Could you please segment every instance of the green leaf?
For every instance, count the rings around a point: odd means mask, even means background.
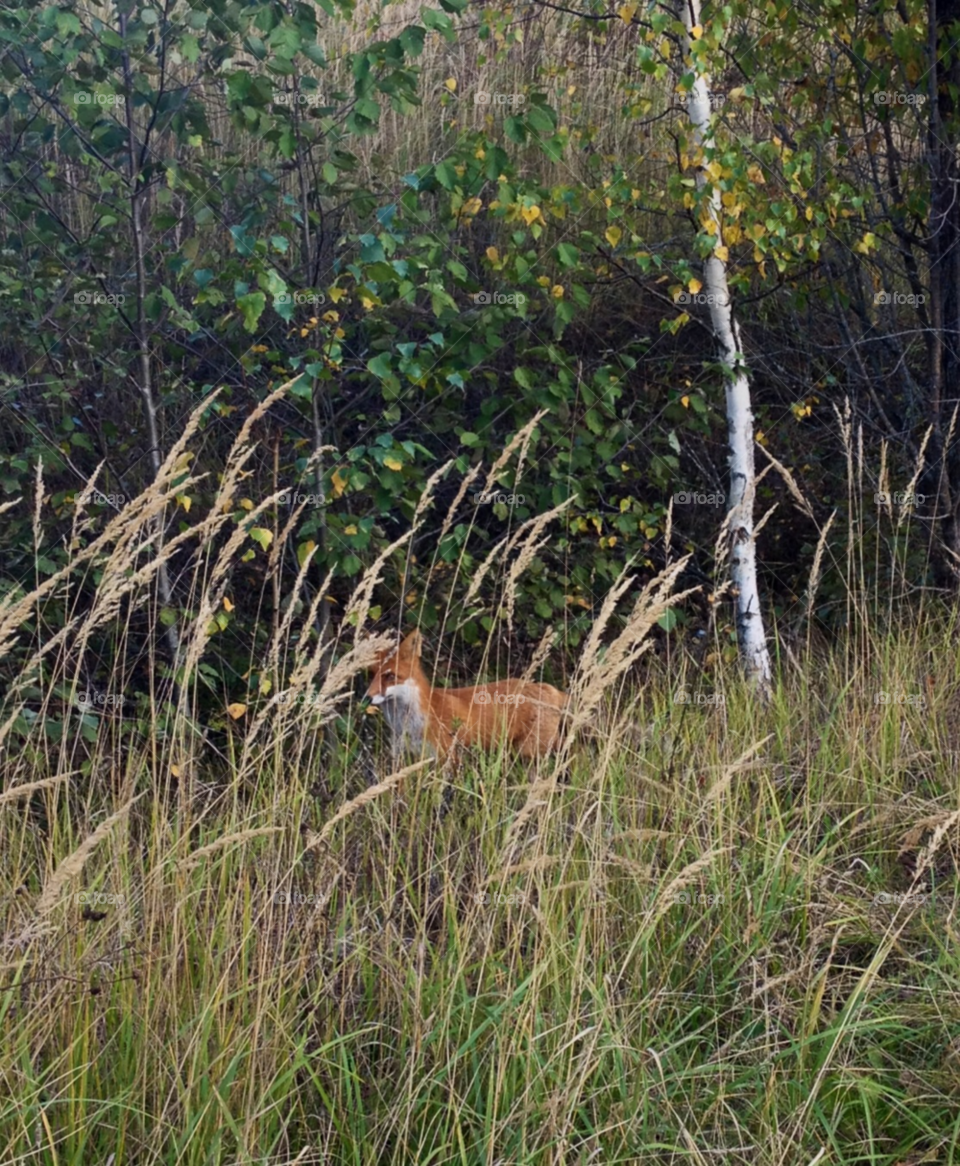
[[[246,331],[251,333],[255,331],[266,304],[266,296],[261,292],[253,292],[237,298],[236,302],[244,317],[244,327]]]
[[[578,247],[568,243],[559,243],[557,249],[560,262],[566,267],[571,267],[576,265],[580,259],[580,252]]]
[[[663,631],[672,632],[679,622],[678,612],[672,608],[667,611],[656,621]]]
[[[390,376],[392,372],[391,355],[387,352],[383,352],[367,362],[367,367],[369,371],[379,378],[385,378]]]

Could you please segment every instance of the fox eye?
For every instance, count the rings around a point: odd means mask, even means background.
[[[385,671],[382,675],[384,680],[389,681],[395,679],[395,674],[390,671]]]

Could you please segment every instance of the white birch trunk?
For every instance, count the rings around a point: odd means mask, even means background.
[[[749,383],[742,358],[740,337],[729,294],[726,263],[713,252],[704,265],[704,285],[713,329],[725,369],[725,391],[728,432],[730,475],[727,524],[729,534],[730,574],[736,594],[736,623],[739,652],[747,676],[765,698],[770,693],[771,667],[758,591],[754,530],[755,472],[754,449],[754,426]],[[695,80],[686,102],[699,157],[696,179],[700,189],[709,181],[702,154],[715,146],[710,124],[712,106],[707,77],[701,73],[692,50],[701,24],[701,0],[681,0],[682,18],[686,29],[685,52],[693,67]],[[706,213],[715,225],[716,247],[723,246],[721,197],[714,184],[706,204]]]

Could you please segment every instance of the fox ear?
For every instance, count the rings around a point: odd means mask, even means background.
[[[405,655],[415,655],[418,659],[422,653],[422,637],[418,628],[407,635],[402,642],[399,650]]]

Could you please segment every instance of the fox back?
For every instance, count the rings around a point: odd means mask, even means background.
[[[421,666],[422,639],[419,631],[413,631],[401,643],[395,651],[382,655],[365,695],[383,712],[392,731],[395,752],[427,753],[444,760],[461,745],[494,749],[504,739],[525,758],[534,758],[556,747],[566,695],[551,685],[514,679],[458,689],[433,688]]]

